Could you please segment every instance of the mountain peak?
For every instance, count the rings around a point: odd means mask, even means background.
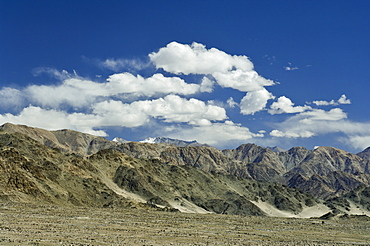
[[[364,159],[370,159],[370,147],[367,147],[366,149],[359,153],[357,153],[357,155]]]
[[[122,138],[116,137],[111,141],[121,143],[126,143],[131,142]]]
[[[183,140],[169,138],[163,137],[158,137],[152,138],[154,137],[149,137],[144,140],[143,140],[139,142],[146,143],[152,143],[159,144],[157,143],[173,144],[179,147],[192,146],[205,146],[205,144],[201,144],[199,143],[195,140],[191,141],[187,141]]]

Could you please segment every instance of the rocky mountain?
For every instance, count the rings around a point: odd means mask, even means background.
[[[304,192],[312,194],[316,198],[328,200],[345,195],[358,187],[370,185],[370,160],[332,147],[319,147],[314,150],[308,150],[302,147],[295,147],[285,151],[275,152],[268,148],[264,148],[253,144],[244,144],[235,149],[220,150],[209,146],[195,146],[189,145],[182,147],[166,143],[149,143],[109,141],[103,138],[68,130],[50,131],[24,126],[18,126],[10,124],[6,124],[0,127],[5,132],[22,134],[31,138],[39,144],[58,150],[63,154],[73,154],[77,157],[85,160],[106,150],[127,155],[138,163],[156,163],[155,165],[175,166],[183,170],[196,170],[204,175],[213,175],[211,179],[218,177],[235,177],[236,179],[267,182],[271,185],[275,184],[298,189]],[[119,182],[117,178],[114,183],[123,187],[125,183]],[[152,174],[141,171],[140,175],[151,176]],[[150,199],[154,197],[141,198],[141,200]],[[256,202],[256,198],[247,199]],[[187,200],[186,204],[195,202]],[[161,182],[168,184],[169,180]],[[263,196],[258,196],[261,202]],[[142,165],[140,170],[146,169]],[[144,190],[153,189],[148,187]]]
[[[367,148],[361,152],[357,153],[358,156],[364,159],[369,159],[370,161],[370,147]]]
[[[116,137],[111,141],[121,143],[126,143],[131,142],[122,138]]]
[[[48,147],[55,148],[63,151],[69,153],[74,153],[83,156],[90,155],[99,151],[100,150],[109,148],[118,144],[117,142],[110,141],[102,137],[99,137],[75,131],[64,129],[65,130],[49,131],[43,129],[31,127],[23,125],[15,125],[10,123],[6,123],[0,126],[0,130],[11,132],[15,133],[16,132],[26,135],[44,145]]]
[[[271,150],[276,153],[279,152],[285,152],[286,150],[281,148],[277,146],[273,146],[275,147],[266,147],[266,148]]]
[[[330,199],[326,201],[326,205],[331,208],[334,213],[335,214],[342,213],[346,214],[350,211],[356,211],[358,215],[366,215],[365,211],[370,211],[370,187],[362,185],[360,186],[345,195],[341,197],[337,197]]]
[[[278,211],[283,210],[297,215],[307,207],[317,206],[316,201],[312,196],[303,193],[296,189],[292,189],[282,185],[266,183],[222,174],[203,171],[197,168],[186,165],[170,165],[162,162],[157,159],[137,159],[112,149],[104,149],[86,157],[68,153],[55,148],[50,148],[31,138],[18,132],[0,131],[0,202],[10,201],[17,202],[31,202],[55,204],[66,206],[129,207],[145,206],[174,211],[229,214],[260,215],[266,214],[259,204],[268,205]]]
[[[158,143],[172,144],[179,147],[192,146],[206,146],[205,144],[201,144],[194,140],[195,141],[187,141],[176,139],[168,138],[164,137],[160,137],[152,138],[150,137],[146,139],[139,142],[146,143],[153,143],[160,144]]]
[[[224,155],[221,150],[208,146],[196,147],[194,146],[178,147],[174,145],[142,143],[136,142],[132,142],[125,144],[113,147],[113,149],[126,154],[135,158],[146,159],[155,159],[168,165],[189,166],[198,168],[204,171],[227,174],[231,174],[238,177],[251,178],[248,172],[246,172],[242,166],[242,163]]]

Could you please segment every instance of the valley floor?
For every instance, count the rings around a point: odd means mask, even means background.
[[[140,209],[103,209],[76,207],[37,206],[30,204],[5,204],[0,204],[0,245],[370,245],[370,221],[364,218],[328,220],[287,218],[258,217],[254,216],[237,216],[206,214],[194,214],[151,211]]]

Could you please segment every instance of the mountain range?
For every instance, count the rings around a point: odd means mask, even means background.
[[[220,150],[211,146],[179,140],[163,138],[155,138],[142,142],[110,141],[104,138],[69,130],[48,131],[43,129],[7,123],[0,127],[0,200],[5,201],[32,202],[44,202],[63,205],[96,206],[103,207],[128,206],[146,206],[151,208],[187,212],[286,216],[299,217],[320,216],[327,212],[356,213],[370,214],[370,171],[369,148],[355,155],[342,150],[330,147],[319,147],[313,150],[308,150],[302,147],[295,147],[288,150],[275,151],[252,144],[244,144],[235,149]]]

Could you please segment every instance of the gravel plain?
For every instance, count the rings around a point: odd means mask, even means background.
[[[370,245],[370,222],[367,217],[361,217],[349,219],[322,220],[316,219],[279,218],[257,216],[238,216],[207,214],[194,214],[175,212],[167,212],[134,208],[130,209],[95,208],[75,207],[61,207],[44,205],[24,204],[0,204],[0,245],[153,245]]]

